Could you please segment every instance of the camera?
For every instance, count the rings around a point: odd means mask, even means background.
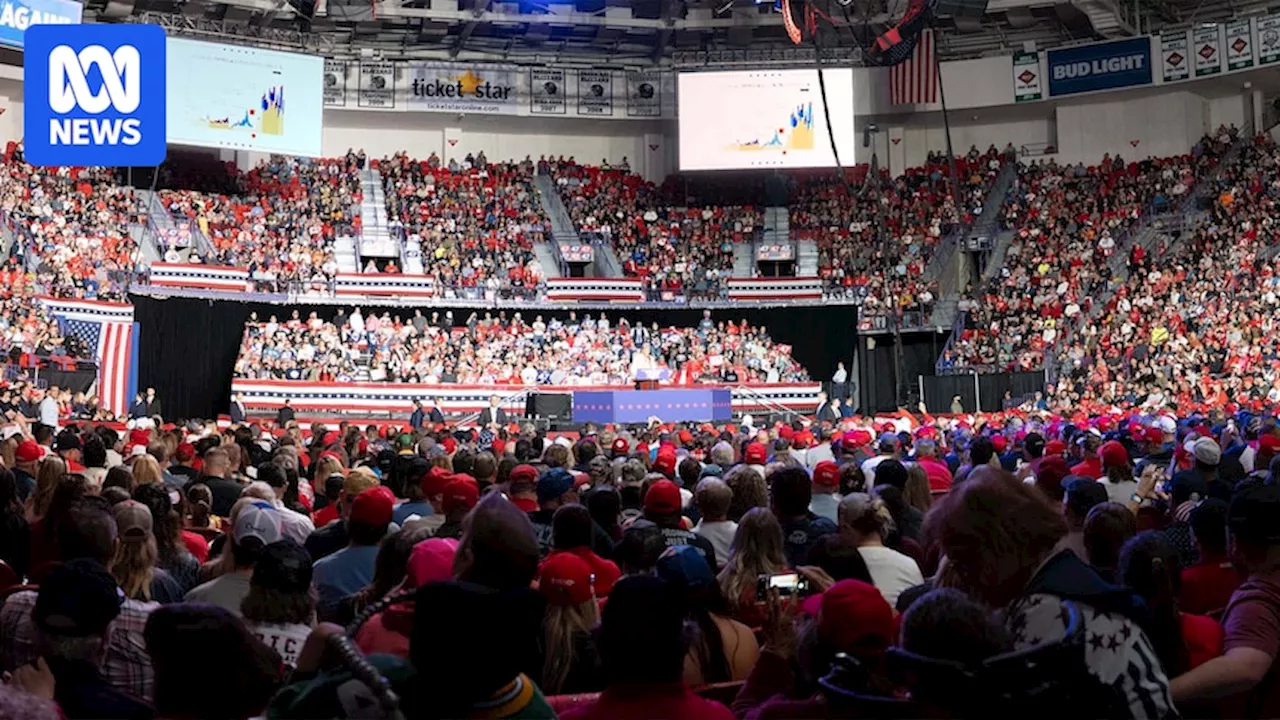
[[[784,597],[789,597],[809,594],[809,583],[807,578],[793,572],[794,573],[770,574],[759,574],[757,585],[757,601],[766,601],[770,589],[777,589],[779,594]]]

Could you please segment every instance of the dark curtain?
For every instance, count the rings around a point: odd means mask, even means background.
[[[139,387],[155,387],[169,415],[176,418],[213,416],[227,411],[234,363],[237,358],[246,320],[254,311],[262,321],[275,314],[282,322],[296,309],[304,319],[313,311],[328,321],[337,314],[338,306],[306,305],[289,306],[182,298],[160,299],[134,295],[135,319],[140,324]],[[713,321],[738,322],[745,319],[749,325],[766,328],[776,342],[791,345],[794,358],[817,380],[828,380],[840,360],[849,367],[857,334],[857,308],[852,306],[725,309],[712,311]],[[628,321],[680,326],[695,326],[703,316],[699,309],[620,309],[603,311],[612,323],[625,316]],[[508,317],[519,312],[528,323],[538,316],[567,318],[572,309],[515,308],[503,310]],[[463,325],[472,312],[498,314],[497,309],[452,307],[454,325]],[[384,309],[406,320],[414,315],[413,305]],[[419,306],[424,315],[446,312],[446,308]],[[577,317],[601,315],[601,311],[577,311]],[[364,308],[382,313],[384,308]]]
[[[1013,373],[981,374],[977,376],[976,396],[974,374],[939,376],[925,376],[923,380],[927,407],[930,412],[949,412],[952,396],[959,394],[965,411],[970,412],[980,409],[985,412],[1002,411],[1004,394],[1007,390],[1016,401],[1037,391],[1042,391],[1045,385],[1043,371]]]
[[[64,370],[52,368],[41,368],[38,377],[47,381],[49,387],[57,387],[71,390],[76,393],[88,392],[97,378],[97,368],[91,369]]]
[[[895,412],[900,405],[914,412],[919,401],[918,376],[934,373],[938,353],[947,336],[930,331],[902,332],[897,338],[891,334],[867,334],[859,339],[860,364],[859,368],[860,398],[864,412]],[[902,343],[901,376],[903,383],[900,399],[898,385],[899,379],[895,346],[899,337]],[[875,348],[868,348],[868,341],[873,341]]]

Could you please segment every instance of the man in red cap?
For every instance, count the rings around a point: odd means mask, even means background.
[[[809,508],[811,512],[818,516],[827,518],[833,522],[838,522],[838,508],[841,498],[839,494],[840,482],[840,467],[833,461],[824,461],[819,463],[813,468],[812,497]]]
[[[764,468],[768,460],[768,452],[767,448],[764,444],[757,442],[752,442],[745,447],[743,458],[743,463],[756,469],[763,479],[764,476]]]
[[[611,458],[615,460],[620,459],[624,459],[627,457],[629,450],[629,442],[624,438],[618,437],[612,442],[611,451]]]
[[[43,453],[39,445],[33,440],[28,439],[21,442],[15,452],[15,463],[14,474],[18,498],[23,501],[33,492],[36,485],[36,476]]]
[[[445,521],[436,531],[433,537],[461,539],[463,519],[479,501],[479,484],[474,478],[466,474],[453,475],[443,489],[441,502]]]
[[[322,618],[329,617],[341,599],[360,590],[372,581],[379,545],[392,521],[395,497],[389,488],[380,485],[363,491],[353,499],[346,521],[349,540],[347,547],[315,562],[313,573],[313,581],[319,600],[318,615]]]
[[[709,541],[687,529],[687,522],[681,513],[683,499],[679,487],[671,480],[660,480],[652,484],[644,496],[644,506],[643,517],[658,526],[668,547],[686,545],[691,545],[697,548],[712,568],[717,567],[715,550]]]

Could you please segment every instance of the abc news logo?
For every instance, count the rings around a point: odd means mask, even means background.
[[[162,28],[145,25],[66,25],[55,28],[32,26],[24,38],[25,153],[29,162],[36,165],[98,165],[102,166],[157,165],[164,160],[166,143],[165,38]]]
[[[78,110],[92,117],[55,117],[50,119],[49,140],[51,145],[137,145],[142,139],[141,122],[138,118],[96,117],[110,109],[125,115],[135,113],[141,104],[140,58],[137,48],[130,45],[119,46],[113,54],[100,44],[86,47],[77,52],[64,44],[49,53],[49,107],[57,115],[67,115]],[[103,79],[97,92],[91,91],[86,72],[95,67]]]

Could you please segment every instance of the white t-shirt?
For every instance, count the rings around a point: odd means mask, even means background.
[[[885,455],[877,455],[866,460],[860,465],[865,479],[866,487],[871,488],[875,486],[875,468],[882,462],[889,457]]]
[[[1114,483],[1104,477],[1098,481],[1107,489],[1108,501],[1123,504],[1127,503],[1132,495],[1136,492],[1137,482],[1133,481],[1118,483]]]
[[[709,523],[701,521],[693,528],[692,532],[708,540],[715,550],[717,564],[723,566],[728,560],[733,539],[737,529],[737,523],[728,520]]]
[[[39,418],[41,424],[50,426],[56,428],[58,427],[58,404],[52,397],[46,396],[39,404]]]
[[[915,560],[890,548],[881,546],[859,547],[860,553],[868,569],[874,584],[889,604],[896,607],[896,600],[902,591],[923,583],[923,576]]]
[[[289,624],[261,623],[246,620],[244,625],[268,646],[277,651],[280,655],[283,663],[292,668],[296,666],[298,656],[312,628],[306,625],[293,623]]]

